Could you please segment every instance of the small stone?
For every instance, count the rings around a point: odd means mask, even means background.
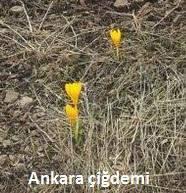
[[[26,97],[22,97],[22,98],[19,102],[20,107],[22,107],[22,108],[29,105],[33,102],[33,99],[30,97],[24,96]]]
[[[119,8],[126,6],[129,4],[128,1],[129,0],[116,0],[114,4],[114,7]]]
[[[8,90],[6,93],[6,95],[4,101],[4,102],[8,103],[12,103],[16,101],[19,95],[20,94],[16,92],[11,90]]]
[[[20,13],[24,11],[23,7],[21,6],[13,6],[10,10],[10,12],[15,13]]]

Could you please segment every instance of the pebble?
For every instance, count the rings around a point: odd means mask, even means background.
[[[119,8],[123,7],[128,5],[128,0],[116,0],[114,4],[114,7]]]
[[[6,95],[4,101],[6,103],[12,103],[16,101],[19,95],[20,94],[12,90],[8,90],[6,93]]]
[[[23,7],[21,6],[12,6],[14,7],[10,8],[10,12],[13,13],[20,13],[24,11]]]
[[[34,100],[30,97],[26,96],[24,97],[22,97],[22,98],[19,102],[20,107],[24,108],[26,106],[30,105],[33,101]]]

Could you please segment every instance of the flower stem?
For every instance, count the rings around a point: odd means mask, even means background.
[[[74,132],[74,138],[76,143],[78,143],[79,133],[79,121],[78,119],[75,125]]]
[[[119,47],[116,47],[116,55],[119,61]]]

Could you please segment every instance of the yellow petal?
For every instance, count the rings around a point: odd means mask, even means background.
[[[113,29],[111,30],[110,31],[110,36],[114,45],[114,46],[119,47],[121,42],[121,33],[120,29]]]
[[[70,123],[74,124],[75,123],[76,123],[78,119],[78,115],[79,113],[77,107],[74,107],[68,104],[65,106],[65,110],[68,120],[69,118]]]
[[[67,94],[71,99],[74,105],[76,106],[78,103],[82,87],[82,83],[78,82],[74,83],[69,83],[65,84],[65,90]]]

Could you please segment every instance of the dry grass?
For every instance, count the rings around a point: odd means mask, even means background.
[[[150,4],[146,14],[136,15],[141,12],[140,6],[135,7],[135,15],[130,11],[124,16],[103,3],[97,4],[90,4],[91,10],[87,11],[72,3],[67,5],[63,2],[40,2],[34,1],[34,3],[25,3],[25,12],[17,16],[8,12],[9,7],[5,6],[1,14],[0,31],[0,77],[1,81],[0,132],[0,152],[1,163],[0,192],[17,193],[36,192],[40,193],[75,192],[102,192],[125,193],[129,192],[166,193],[184,192],[185,158],[184,150],[185,130],[185,124],[184,67],[186,46],[184,30],[184,7],[182,1],[175,10],[176,2]],[[41,174],[45,174],[52,170],[66,174],[81,174],[85,176],[96,172],[101,169],[105,169],[113,173],[118,170],[123,174],[150,172],[151,183],[147,186],[111,186],[106,189],[92,189],[85,184],[81,186],[39,186],[29,187],[27,179],[31,171],[36,171]],[[81,97],[81,117],[84,136],[83,143],[78,146],[71,142],[70,128],[66,120],[63,110],[64,105],[67,100],[64,90],[64,83],[77,80],[81,80],[86,85]],[[121,60],[116,59],[107,37],[107,32],[113,24],[120,27],[124,34],[123,43],[120,50]],[[7,90],[13,90],[19,93],[19,98],[13,103],[5,103],[4,99]],[[32,104],[23,107],[19,107],[19,101],[24,96],[29,96],[34,100]],[[174,10],[162,20],[166,11]]]

